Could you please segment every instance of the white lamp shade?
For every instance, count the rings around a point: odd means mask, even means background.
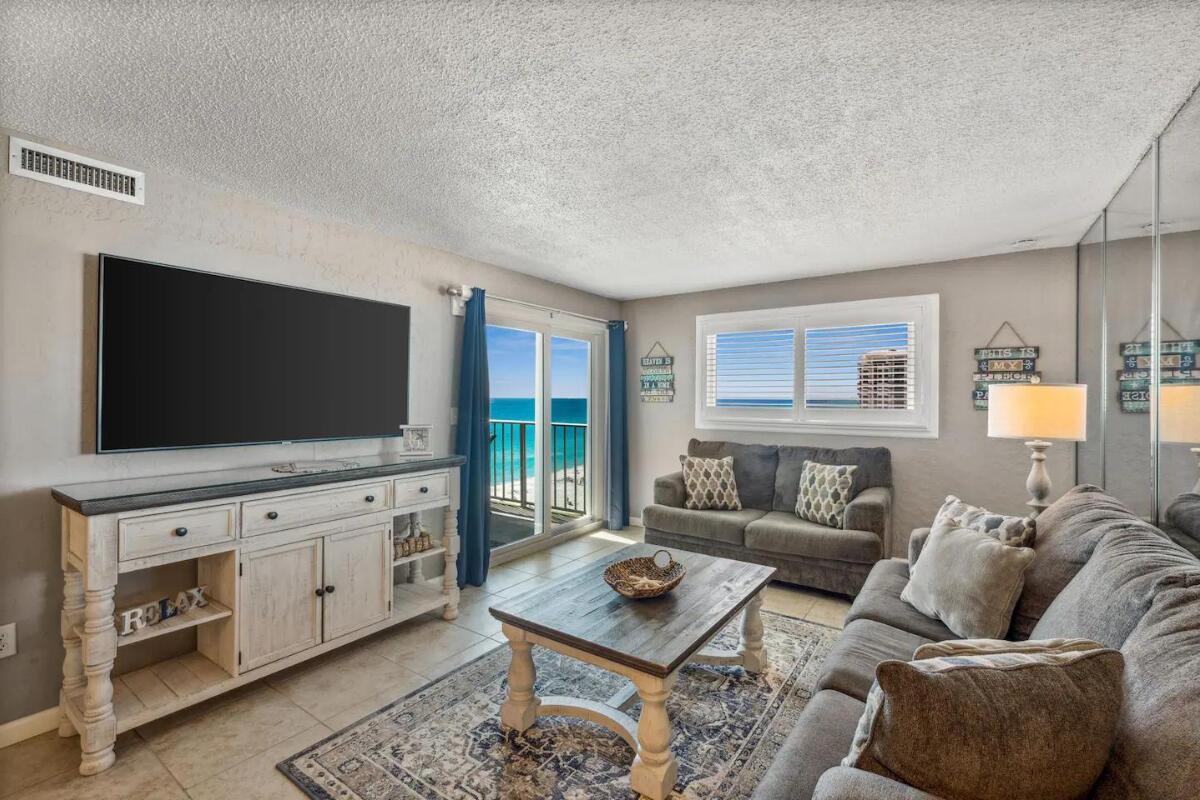
[[[1056,439],[1074,441],[1086,441],[1087,385],[1021,384],[991,384],[988,395],[988,436],[997,438]]]
[[[1159,412],[1160,440],[1165,442],[1182,443],[1200,443],[1200,385],[1162,385],[1159,391]]]

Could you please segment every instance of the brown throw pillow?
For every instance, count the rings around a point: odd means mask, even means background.
[[[680,456],[686,497],[684,507],[693,510],[742,510],[734,474],[732,456],[716,459],[687,456]]]
[[[942,621],[958,636],[966,638],[1001,638],[1008,629],[1013,609],[1022,590],[1024,573],[1035,556],[1033,549],[1005,545],[988,534],[973,530],[941,528],[931,532],[918,560],[910,569],[910,579],[900,595],[902,599],[924,614]]]
[[[881,662],[849,754],[842,764],[886,776],[939,797],[961,800],[1076,800],[1085,796],[1105,766],[1121,709],[1123,658],[1113,649],[1035,653],[996,653]]]

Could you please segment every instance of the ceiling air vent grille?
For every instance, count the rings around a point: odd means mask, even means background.
[[[144,173],[74,154],[10,136],[10,173],[110,198],[144,205]]]

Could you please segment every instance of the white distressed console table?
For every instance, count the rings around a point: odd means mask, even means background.
[[[116,735],[439,607],[447,620],[458,616],[456,469],[465,459],[454,456],[431,459],[356,458],[357,469],[296,475],[255,468],[74,485],[51,490],[62,507],[62,564],[65,585],[60,626],[65,650],[59,735],[80,735],[82,775],[97,774],[114,764]],[[114,618],[122,575],[184,561],[195,561],[198,583],[207,586],[208,603],[118,639]],[[195,628],[196,650],[117,676],[112,673],[118,649],[188,628]],[[432,549],[399,560],[393,557],[393,517],[443,508],[443,537]],[[420,560],[437,555],[444,557],[445,575],[433,584],[422,580]],[[171,598],[189,586],[155,586]],[[392,568],[406,565],[398,583]]]

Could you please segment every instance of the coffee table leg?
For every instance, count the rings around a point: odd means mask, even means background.
[[[531,651],[532,644],[527,640],[523,631],[505,624],[502,629],[509,642],[511,653],[511,661],[508,676],[508,690],[507,697],[501,708],[501,722],[521,733],[536,722],[540,701],[533,692],[536,674]]]
[[[763,643],[763,625],[760,612],[762,604],[762,597],[761,592],[750,599],[744,608],[741,622],[739,655],[741,656],[743,669],[751,673],[762,673],[768,667],[768,655]]]
[[[666,701],[676,677],[672,675],[665,679],[648,676],[640,676],[634,680],[642,705],[637,731],[638,748],[631,772],[631,787],[636,791],[655,800],[664,800],[673,791],[678,769],[674,755],[670,752],[671,728],[666,708]]]

